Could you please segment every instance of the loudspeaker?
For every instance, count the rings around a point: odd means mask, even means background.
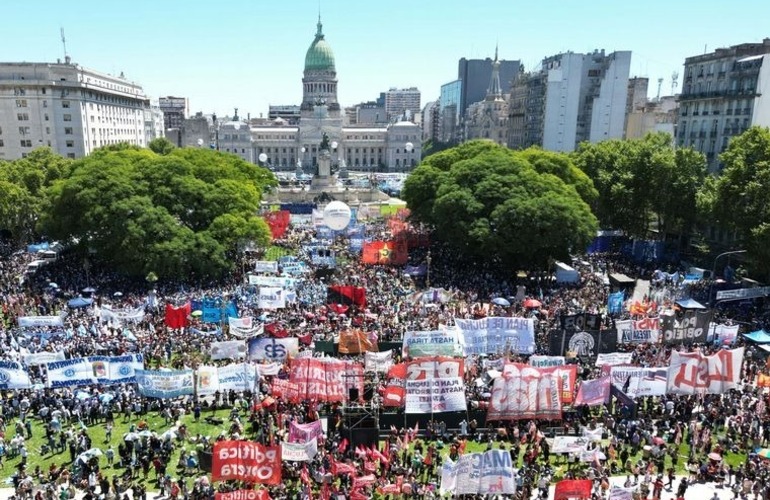
[[[359,392],[358,388],[354,387],[350,387],[352,388],[349,388],[349,401],[351,402],[358,401],[359,397]]]
[[[204,471],[210,473],[212,470],[212,465],[213,459],[212,452],[208,452],[200,450],[198,450],[197,454],[198,458],[199,468]]]
[[[375,428],[353,428],[348,431],[349,435],[350,449],[355,450],[358,446],[362,446],[366,448],[369,448],[373,446],[379,448],[379,429]]]

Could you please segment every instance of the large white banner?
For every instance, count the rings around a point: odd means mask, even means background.
[[[278,273],[278,261],[257,261],[255,264],[255,272],[260,273],[266,272],[269,273]]]
[[[249,390],[254,390],[258,376],[258,371],[257,366],[246,363],[238,363],[219,367],[213,366],[200,366],[197,371],[197,391],[199,395],[206,395],[213,394],[218,391],[226,391],[233,390],[237,392],[243,392]]]
[[[72,387],[92,384],[96,382],[96,378],[94,375],[91,364],[86,358],[77,358],[68,360],[51,362],[47,363],[47,387],[53,388]]]
[[[730,344],[734,343],[739,333],[739,325],[732,325],[716,324],[712,322],[709,328],[709,332],[707,340],[716,342],[721,345]]]
[[[235,360],[245,358],[248,352],[247,346],[245,340],[234,340],[230,341],[211,342],[210,352],[211,358],[213,360],[231,359]]]
[[[510,454],[507,450],[492,450],[482,453],[474,453],[461,455],[456,463],[448,460],[446,466],[442,470],[442,479],[440,489],[442,495],[449,493],[453,495],[469,494],[474,495],[480,494],[485,495],[514,494],[516,489],[515,475]]]
[[[284,461],[300,461],[307,462],[312,460],[317,455],[317,438],[314,438],[304,443],[297,443],[281,442],[281,449],[282,453],[281,458]]]
[[[61,361],[66,359],[63,351],[52,352],[42,351],[43,352],[29,353],[22,353],[22,359],[26,365],[31,366],[40,365],[55,361]]]
[[[447,330],[419,331],[409,331],[405,332],[403,341],[402,354],[405,356],[417,357],[422,356],[463,356],[463,348],[460,342],[458,331],[446,329]]]
[[[633,352],[614,352],[612,353],[600,353],[597,355],[597,359],[595,363],[596,366],[607,366],[626,365],[631,363],[633,358]]]
[[[590,440],[588,437],[582,436],[555,436],[552,440],[548,440],[550,445],[550,453],[555,454],[577,454],[586,448]]]
[[[504,353],[509,352],[521,354],[532,354],[535,350],[534,320],[530,318],[510,317],[488,317],[483,319],[471,320],[455,318],[455,323],[461,334],[464,341],[464,355],[479,354]]]
[[[626,320],[616,321],[617,339],[617,343],[653,343],[658,342],[661,330],[659,318],[645,318],[640,320]]]
[[[20,327],[64,327],[63,320],[65,314],[58,316],[26,316],[18,318],[18,323]]]
[[[139,308],[127,310],[113,310],[106,306],[104,306],[99,312],[100,320],[103,322],[107,322],[111,321],[121,323],[125,322],[136,323],[140,322],[144,319],[145,313],[143,308]]]
[[[406,380],[405,386],[406,392],[406,404],[405,413],[410,414],[428,414],[455,411],[467,411],[464,383],[462,377],[448,377],[446,378],[431,378],[419,380]]]
[[[264,287],[269,287],[282,288],[285,290],[294,290],[296,285],[296,278],[277,276],[258,276],[250,275],[249,280],[249,284]]]
[[[259,290],[258,307],[261,309],[281,309],[285,307],[286,303],[286,296],[285,292],[282,288],[272,287],[260,287]]]
[[[104,385],[128,383],[132,383],[136,381],[135,376],[136,370],[140,370],[144,368],[143,354],[129,354],[122,356],[92,356],[88,358],[93,374],[97,382]]]
[[[723,349],[713,355],[705,356],[699,352],[682,353],[677,351],[672,351],[668,375],[667,389],[669,393],[678,394],[720,394],[737,387],[740,382],[740,376],[744,352],[744,348],[729,350]]]
[[[193,374],[192,370],[163,371],[145,370],[136,370],[137,383],[140,394],[147,397],[162,398],[173,398],[193,394]]]
[[[374,372],[387,373],[387,372],[393,364],[393,351],[375,352],[365,352],[365,371]]]
[[[32,387],[31,381],[28,372],[24,369],[22,367],[20,363],[13,361],[0,361],[0,389],[28,389]]]
[[[284,360],[290,356],[295,358],[299,351],[299,344],[297,338],[261,338],[253,338],[248,341],[249,353],[249,359],[254,360],[267,360],[271,361]]]

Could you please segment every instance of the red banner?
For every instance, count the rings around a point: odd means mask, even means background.
[[[586,499],[591,498],[592,484],[592,480],[563,480],[556,483],[554,500],[581,499]]]
[[[503,375],[494,380],[487,419],[492,421],[499,420],[541,419],[548,420],[562,418],[561,393],[562,381],[556,374],[546,372],[553,368],[543,369],[516,363],[509,363],[505,365]]]
[[[593,380],[587,380],[582,382],[575,399],[575,406],[585,405],[588,406],[595,406],[605,404],[609,402],[610,394],[611,380],[611,376],[606,376]]]
[[[308,358],[292,359],[290,374],[290,381],[297,386],[299,398],[308,401],[337,402],[349,401],[349,389],[354,388],[358,389],[359,401],[363,401],[364,387],[364,370],[362,364],[350,361],[327,358],[322,359]]]
[[[166,304],[165,315],[165,323],[169,328],[176,329],[188,326],[188,318],[191,313],[191,306],[189,302],[179,307],[175,307],[169,304]]]
[[[420,357],[408,362],[393,365],[388,371],[387,376],[388,382],[383,395],[383,406],[394,407],[404,406],[406,394],[406,380],[415,380],[440,379],[451,377],[464,377],[464,359],[444,356],[433,356],[431,357]]]
[[[272,382],[272,389],[271,393],[274,398],[293,403],[298,403],[300,400],[298,388],[296,384],[284,379],[274,378]]]
[[[223,493],[215,493],[215,500],[271,500],[268,491],[263,489],[258,490],[239,490]]]
[[[402,240],[395,240],[393,241],[379,241],[367,242],[363,244],[362,260],[363,264],[404,265],[408,262],[408,250],[406,241]]]
[[[367,303],[365,288],[349,285],[335,285],[328,287],[327,293],[327,303],[332,304],[339,304],[356,305],[362,307],[366,307]]]
[[[542,374],[550,374],[555,376],[560,382],[560,397],[562,404],[572,404],[576,395],[575,390],[577,375],[577,365],[560,365],[562,366],[546,367],[542,367],[538,368]]]
[[[404,405],[405,401],[405,384],[407,369],[406,363],[399,363],[390,367],[387,374],[388,383],[383,394],[383,406],[392,407],[400,407]]]
[[[273,239],[279,239],[284,235],[290,222],[290,211],[276,211],[267,213],[263,217],[270,229],[271,233]]]
[[[265,446],[256,442],[242,441],[221,441],[214,444],[212,460],[212,478],[214,481],[231,480],[229,479],[272,485],[281,484],[281,455],[279,446]]]

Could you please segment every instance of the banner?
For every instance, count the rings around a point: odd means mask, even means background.
[[[560,321],[561,329],[569,332],[574,331],[591,331],[600,330],[602,325],[602,318],[601,314],[580,313],[579,314],[567,315],[561,315],[559,319]]]
[[[583,499],[590,499],[591,497],[592,486],[593,482],[587,479],[585,480],[562,480],[556,483],[554,500]]]
[[[47,387],[52,388],[73,387],[94,384],[96,381],[90,362],[85,358],[68,359],[70,360],[50,362],[46,364],[47,368]]]
[[[22,354],[22,359],[25,364],[29,366],[33,366],[45,364],[56,361],[61,361],[66,359],[63,351],[52,352],[46,351],[32,353]]]
[[[536,367],[549,367],[560,366],[565,365],[565,356],[546,356],[534,355],[529,357],[529,365]]]
[[[299,390],[296,384],[285,379],[275,378],[271,384],[271,394],[274,398],[293,403],[299,403],[300,399]]]
[[[405,240],[395,240],[393,241],[380,241],[364,242],[362,249],[362,263],[367,264],[396,265],[405,265],[408,260],[408,248]]]
[[[551,440],[550,453],[555,454],[576,454],[585,449],[589,442],[589,438],[582,436],[556,436]]]
[[[262,324],[255,325],[252,317],[245,317],[241,318],[228,318],[230,334],[241,339],[246,339],[251,337],[260,335],[263,333],[264,325]]]
[[[64,315],[60,316],[25,316],[17,318],[19,327],[64,327],[63,321]]]
[[[30,389],[32,386],[28,372],[24,369],[22,367],[20,363],[13,361],[0,361],[0,389],[8,389],[12,390],[19,389]]]
[[[639,320],[632,320],[616,321],[617,339],[617,343],[654,343],[658,342],[660,334],[660,322],[659,318],[646,318]]]
[[[299,351],[298,338],[253,338],[248,341],[248,357],[252,360],[273,360],[271,361],[284,360],[290,356],[296,356]]]
[[[372,372],[387,373],[390,368],[393,364],[393,350],[381,352],[365,352],[365,371]]]
[[[739,386],[741,369],[744,353],[744,348],[730,350],[724,349],[710,356],[705,356],[698,352],[683,353],[676,351],[672,352],[668,372],[667,387],[668,393],[677,394],[720,394]]]
[[[338,352],[341,354],[359,354],[363,352],[378,352],[378,349],[376,341],[372,341],[367,333],[360,329],[352,329],[348,328],[339,332],[339,337]]]
[[[290,222],[290,215],[289,211],[283,210],[277,210],[279,211],[274,211],[263,214],[263,217],[269,228],[271,233],[272,239],[276,240],[283,237],[287,229]]]
[[[235,480],[271,485],[281,484],[281,449],[277,446],[265,446],[256,442],[244,441],[220,441],[214,443],[212,458],[212,481]]]
[[[305,443],[323,437],[323,432],[321,420],[316,420],[312,422],[304,424],[299,424],[295,422],[290,422],[288,441],[292,443]]]
[[[405,388],[407,372],[407,363],[394,364],[388,371],[387,376],[388,381],[383,394],[383,406],[388,407],[400,407],[404,405],[405,395]]]
[[[644,368],[632,372],[628,378],[627,383],[627,387],[624,385],[618,387],[622,389],[625,388],[624,393],[633,398],[647,396],[661,396],[667,393],[667,384],[668,368]]]
[[[362,251],[366,236],[365,231],[365,225],[352,225],[348,227],[348,231],[349,251],[358,253]]]
[[[458,330],[447,329],[445,330],[421,331],[408,331],[404,333],[402,352],[403,356],[417,357],[424,356],[463,356],[463,347],[459,340]]]
[[[136,370],[136,379],[140,394],[147,397],[160,398],[174,398],[189,395],[193,395],[193,374],[192,370],[161,371],[151,370]]]
[[[297,281],[297,279],[295,278],[280,276],[259,276],[249,275],[249,284],[264,287],[282,288],[287,291],[295,289]]]
[[[552,367],[538,368],[541,374],[555,376],[559,382],[559,395],[562,404],[572,404],[576,396],[575,390],[577,378],[577,366],[573,364],[565,365]]]
[[[167,327],[174,329],[185,328],[189,323],[189,317],[191,313],[191,304],[189,302],[179,307],[175,307],[170,304],[166,304],[165,313],[165,323]]]
[[[136,370],[142,370],[144,366],[143,354],[131,354],[122,356],[92,356],[87,358],[91,365],[93,377],[95,377],[97,382],[104,385],[117,384],[132,383],[136,382]]]
[[[617,365],[630,364],[633,358],[633,352],[615,352],[613,353],[599,353],[596,360],[595,365],[598,366],[613,366]]]
[[[286,304],[286,297],[285,292],[282,288],[272,287],[259,287],[258,308],[263,309],[283,309]]]
[[[610,394],[610,376],[606,376],[598,379],[583,381],[580,386],[573,406],[579,406],[583,405],[590,406],[595,406],[605,404],[609,402]]]
[[[575,356],[592,359],[596,357],[599,353],[609,353],[617,351],[617,335],[615,331],[609,330],[591,330],[587,331],[575,330],[552,330],[549,336],[549,351],[551,355],[556,355]]]
[[[228,391],[233,390],[237,392],[254,391],[257,386],[259,374],[256,366],[248,363],[238,363],[217,367],[217,373],[218,386],[220,391]]]
[[[664,315],[660,316],[663,339],[666,344],[690,344],[705,343],[707,340],[707,336],[712,315],[712,311],[685,310],[680,319],[671,315]]]
[[[410,414],[429,414],[453,411],[467,411],[465,388],[462,376],[454,376],[448,377],[441,373],[434,373],[442,377],[413,380],[406,379],[405,389],[406,393],[406,406],[405,413]]]
[[[316,455],[318,451],[317,446],[317,441],[315,438],[303,443],[295,442],[281,442],[281,453],[283,461],[308,462],[312,460]]]
[[[289,380],[297,385],[299,396],[302,400],[330,402],[341,402],[349,400],[349,391],[352,387],[358,390],[359,400],[363,400],[364,388],[364,374],[363,367],[360,363],[330,358],[304,358],[292,360]]]
[[[270,498],[268,490],[262,489],[258,490],[248,489],[243,489],[222,493],[216,492],[214,500],[270,500]]]
[[[490,450],[483,453],[474,453],[461,455],[456,463],[449,460],[442,469],[442,475],[440,489],[442,495],[449,493],[453,495],[485,495],[514,494],[516,489],[515,475],[510,454],[507,450]]]
[[[351,285],[334,285],[327,288],[327,303],[332,304],[355,305],[362,307],[366,307],[367,301],[365,288]]]
[[[499,420],[540,419],[548,420],[561,419],[562,415],[562,405],[560,396],[562,382],[558,376],[551,373],[543,373],[541,369],[522,364],[510,363],[505,366],[504,374],[494,380],[487,419],[492,421]]]
[[[738,335],[739,329],[739,325],[730,325],[716,324],[712,322],[710,326],[707,341],[715,343],[719,345],[730,345],[734,343]]]
[[[254,271],[258,273],[273,273],[278,274],[278,261],[256,261]]]
[[[99,317],[102,322],[108,322],[110,321],[122,323],[124,322],[135,323],[141,322],[145,318],[145,313],[143,307],[129,310],[112,310],[107,306],[103,306],[99,312]]]
[[[238,312],[234,302],[229,300],[225,305],[220,297],[215,299],[203,299],[201,304],[202,310],[202,321],[205,323],[219,323],[229,317],[238,318]]]
[[[234,360],[247,357],[248,351],[246,344],[243,340],[234,340],[228,341],[212,342],[210,348],[211,360],[233,359]]]
[[[619,486],[615,485],[610,488],[609,493],[608,500],[634,500],[634,488],[626,488]]]
[[[455,323],[464,342],[464,352],[466,356],[472,354],[490,354],[495,353],[500,354],[508,352],[520,354],[532,354],[535,350],[534,322],[533,318],[507,317],[488,317],[483,319],[469,320],[456,318]]]
[[[621,314],[624,300],[624,291],[619,291],[614,293],[609,294],[608,299],[608,304],[607,309],[609,314],[613,315],[616,314]]]

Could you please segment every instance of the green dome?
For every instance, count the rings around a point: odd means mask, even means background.
[[[314,40],[306,53],[305,62],[305,71],[312,70],[320,70],[335,71],[335,64],[333,51],[324,38],[322,30],[322,25],[319,20],[318,25],[318,29]]]

